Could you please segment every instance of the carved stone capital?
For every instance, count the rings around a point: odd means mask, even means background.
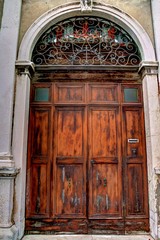
[[[29,76],[30,79],[33,75],[35,71],[35,66],[33,62],[27,61],[23,60],[25,61],[16,61],[16,65],[15,63],[17,71],[17,75],[22,75],[24,74]]]
[[[147,61],[142,61],[140,64],[139,71],[138,71],[142,78],[142,79],[147,75],[158,75],[158,66],[159,66],[157,61],[153,62]]]

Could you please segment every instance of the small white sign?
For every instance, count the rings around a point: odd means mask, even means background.
[[[139,139],[128,139],[128,143],[139,143]]]

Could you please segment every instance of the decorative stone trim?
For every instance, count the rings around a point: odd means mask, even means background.
[[[13,155],[0,155],[0,160],[13,160]]]
[[[23,61],[16,61],[16,64],[15,64],[17,71],[17,75],[21,75],[25,74],[23,75],[27,74],[29,77],[31,79],[35,71],[35,67],[34,63],[30,61],[25,61],[25,60]]]
[[[139,71],[137,72],[141,75],[142,79],[147,75],[158,75],[158,67],[159,65],[157,61],[151,62],[153,61],[142,61],[140,64]]]
[[[3,167],[1,168],[0,169],[0,178],[15,178],[16,176],[20,171],[20,169],[16,168],[9,168]]]
[[[84,11],[85,12],[92,11],[93,0],[80,0],[81,8],[82,13]]]
[[[154,167],[155,174],[160,175],[160,167],[156,167],[155,169]]]

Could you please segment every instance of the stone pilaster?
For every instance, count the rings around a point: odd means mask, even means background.
[[[22,0],[4,0],[3,8],[3,12],[1,24],[0,39],[0,95],[1,99],[0,104],[0,239],[4,239],[6,240],[13,239],[17,239],[18,231],[14,223],[14,219],[13,217],[15,208],[14,203],[14,184],[16,176],[19,170],[15,167],[11,146],[12,132],[13,111],[14,99],[15,77],[15,62],[17,54],[17,47],[19,32],[20,21],[21,11],[21,6]]]
[[[17,52],[17,47],[19,32],[20,21],[21,11],[21,4],[22,0],[4,0],[3,8],[3,12],[0,32],[0,94],[1,98],[0,105],[0,167],[13,167],[14,165],[12,154],[11,146],[12,130],[13,106],[14,97],[15,77],[15,63]]]
[[[14,218],[15,224],[18,229],[18,239],[21,239],[24,233],[25,221],[25,198],[26,176],[26,171],[27,143],[28,127],[29,109],[30,87],[30,83],[32,76],[34,72],[34,64],[29,61],[17,61],[16,64],[17,79],[16,84],[16,91],[15,112],[13,132],[13,158],[15,163],[15,167],[20,168],[21,170],[16,179],[15,184],[15,198],[14,198],[16,209],[14,213]]]
[[[158,239],[158,221],[159,215],[158,217],[157,200],[157,176],[155,173],[155,168],[159,161],[159,154],[160,132],[160,114],[158,90],[158,62],[142,62],[139,71],[142,77],[143,83],[143,94],[145,114],[145,128],[146,134],[147,156],[148,178],[149,201],[150,228],[152,236],[156,239]]]
[[[160,1],[156,0],[152,0],[151,2],[152,14],[153,27],[154,31],[155,47],[157,61],[159,61],[160,63],[160,33],[159,29],[160,17],[159,11],[160,7]],[[160,67],[158,71],[159,73],[159,85],[160,83]]]

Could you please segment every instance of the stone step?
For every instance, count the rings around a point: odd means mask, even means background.
[[[155,240],[149,235],[106,235],[108,236],[104,235],[27,235],[23,237],[23,240]]]

